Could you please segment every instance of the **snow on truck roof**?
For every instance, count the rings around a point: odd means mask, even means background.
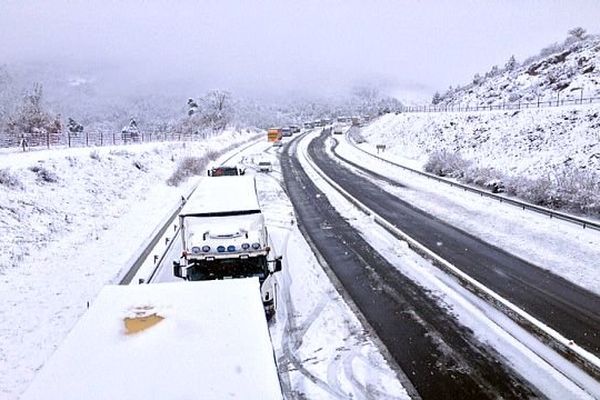
[[[21,399],[25,400],[42,399],[80,400],[113,399],[213,399],[237,398],[258,399],[282,399],[281,390],[261,298],[258,278],[123,286],[106,286],[63,343],[43,367]]]
[[[220,177],[212,177],[202,178],[196,190],[187,202],[181,211],[179,215],[214,214],[230,212],[251,211],[260,211],[260,206],[258,200],[254,178],[251,176],[222,176]]]

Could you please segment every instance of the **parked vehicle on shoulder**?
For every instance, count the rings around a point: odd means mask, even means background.
[[[261,172],[272,172],[273,168],[272,169],[272,164],[270,160],[260,160],[258,164],[258,171]]]
[[[237,166],[216,166],[209,169],[207,175],[212,177],[227,176],[240,176],[245,174],[245,169],[241,168]]]

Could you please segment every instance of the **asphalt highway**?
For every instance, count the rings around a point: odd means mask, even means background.
[[[329,156],[325,149],[326,136],[322,135],[309,145],[308,152],[320,169],[353,196],[391,223],[443,258],[565,336],[596,355],[600,355],[600,297],[566,280],[461,230],[419,209],[418,205],[410,204],[384,190],[374,181],[358,175]],[[355,164],[352,166],[378,180],[378,175]],[[401,183],[394,183],[403,188]]]
[[[431,294],[405,277],[370,246],[331,205],[306,174],[294,154],[295,143],[291,143],[280,156],[286,190],[294,206],[300,228],[336,275],[343,287],[384,344],[405,376],[409,379],[420,396],[425,399],[453,398],[459,399],[506,398],[527,398],[541,396],[502,362],[502,357],[478,341],[469,330],[460,325],[456,319],[439,306]],[[318,157],[322,157],[323,141],[314,141],[311,151]],[[325,162],[337,169],[341,169],[336,163],[325,156]],[[356,179],[355,175],[344,175],[344,181]]]

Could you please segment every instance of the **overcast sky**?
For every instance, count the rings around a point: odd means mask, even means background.
[[[523,0],[486,1],[368,1],[346,0],[269,1],[115,0],[0,0],[0,63],[48,61],[101,68],[110,67],[111,77],[125,87],[134,82],[151,88],[153,84],[188,85],[196,91],[218,87],[245,94],[278,92],[308,94],[331,93],[362,83],[376,83],[392,93],[401,95],[405,91],[430,92],[466,82],[477,72],[485,72],[492,64],[503,64],[512,53],[520,60],[534,54],[547,45],[565,39],[567,30],[575,26],[583,26],[593,33],[599,33],[600,5],[599,0],[545,1]]]

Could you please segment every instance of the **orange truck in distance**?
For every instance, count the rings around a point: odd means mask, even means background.
[[[280,128],[271,128],[269,129],[268,130],[268,135],[267,133],[268,142],[272,142],[274,146],[281,145],[282,133],[282,129]]]

